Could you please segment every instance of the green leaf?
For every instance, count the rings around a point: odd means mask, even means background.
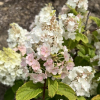
[[[15,94],[12,89],[13,88],[9,88],[4,95],[4,100],[14,100]]]
[[[84,57],[83,53],[80,51],[78,51],[78,55],[82,57]]]
[[[94,79],[98,80],[98,79],[100,76],[100,72],[96,72],[95,75]]]
[[[77,50],[78,48],[80,52],[84,55],[86,54],[85,47],[82,45],[78,44],[77,46]]]
[[[98,37],[98,33],[99,32],[96,31],[92,32],[93,37],[95,42],[98,42],[99,41],[97,37]]]
[[[74,13],[72,14],[77,15],[79,13],[69,5],[67,5],[70,9],[70,13]]]
[[[58,95],[56,95],[52,98],[44,99],[47,100],[67,100],[69,99],[64,96]]]
[[[51,98],[54,97],[58,89],[58,83],[55,79],[54,81],[49,79],[48,80],[48,94]]]
[[[100,84],[99,82],[97,89],[97,94],[100,94]]]
[[[75,48],[77,46],[78,42],[79,41],[69,39],[67,40],[64,39],[64,41],[63,45],[67,46],[67,48],[71,50]]]
[[[58,89],[57,94],[63,96],[67,97],[69,100],[76,100],[75,92],[73,91],[71,87],[68,86],[68,85],[61,82],[59,82],[58,85]]]
[[[75,62],[75,66],[89,66],[90,64],[90,58],[87,56],[82,57],[78,56],[75,58],[75,60],[74,64]]]
[[[91,100],[100,100],[100,95],[96,95],[98,96],[93,97]]]
[[[25,83],[21,80],[16,80],[15,83],[12,88],[13,92],[16,93],[16,92],[20,86],[21,86]]]
[[[76,40],[79,41],[81,40],[82,41],[85,43],[88,43],[88,39],[85,35],[81,33],[77,33],[76,36]]]
[[[83,96],[79,96],[78,98],[77,96],[77,100],[86,100]]]
[[[90,65],[94,66],[98,66],[98,60],[96,60],[90,63],[92,64]]]
[[[100,26],[100,19],[97,17],[90,16],[89,18],[94,21],[97,25],[99,28]]]
[[[95,50],[89,49],[88,48],[89,52],[89,55],[92,59],[95,55]]]
[[[42,88],[40,87],[43,87],[43,84],[39,83],[35,84],[34,85],[32,81],[28,81],[30,82],[26,82],[23,86],[22,84],[22,87],[19,88],[16,94],[16,100],[29,100],[36,97],[37,95],[43,92]]]

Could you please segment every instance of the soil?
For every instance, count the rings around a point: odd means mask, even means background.
[[[29,30],[29,27],[34,20],[35,14],[36,16],[39,12],[41,8],[45,6],[45,4],[50,3],[52,3],[54,7],[57,11],[58,14],[61,8],[66,2],[66,0],[0,0],[0,48],[1,50],[3,46],[6,47],[7,47],[7,43],[6,40],[8,35],[7,31],[9,28],[9,24],[13,22],[16,22],[17,23],[24,28],[27,28],[25,29]],[[88,8],[91,12],[91,14],[95,16],[100,17],[100,0],[89,0],[89,8]],[[0,85],[0,100],[4,100],[3,97],[4,94],[7,89],[7,87],[1,84]]]

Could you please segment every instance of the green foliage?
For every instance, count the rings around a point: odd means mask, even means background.
[[[13,92],[16,93],[16,92],[20,86],[21,86],[25,83],[21,80],[16,80],[14,85],[12,87]]]
[[[81,54],[83,55],[87,54],[86,53],[85,47],[82,45],[78,44],[77,46],[77,50],[78,48],[79,52],[83,53]]]
[[[16,100],[29,100],[36,97],[36,96],[44,91],[42,90],[44,89],[40,88],[44,86],[40,83],[35,84],[34,85],[32,81],[28,81],[30,82],[26,82],[23,86],[22,84],[22,87],[19,88],[16,94]]]
[[[58,83],[55,79],[54,81],[49,79],[48,80],[48,94],[51,98],[54,97],[58,89]]]
[[[95,49],[91,46],[88,44],[84,44],[86,43],[81,42],[81,44],[79,44],[76,46],[77,50],[78,57],[77,55],[75,59],[74,58],[75,62],[75,65],[78,66],[85,66],[89,65],[90,66],[97,65],[97,61],[92,62],[91,64],[90,59],[91,57],[92,59],[95,55]]]
[[[100,76],[100,72],[98,72],[96,73],[95,74],[94,80],[95,78],[97,81]]]
[[[97,37],[98,36],[98,32],[97,31],[93,31],[95,32],[92,32],[93,38],[95,42],[98,42],[99,41]]]
[[[78,98],[77,96],[77,100],[86,100],[83,96],[79,96]]]
[[[64,96],[56,95],[52,98],[48,98],[44,100],[67,100],[69,99]]]
[[[15,94],[12,89],[13,88],[9,88],[5,93],[4,96],[4,100],[14,100]]]
[[[91,49],[88,49],[88,53],[91,58],[93,58],[95,55],[95,50]]]
[[[97,89],[97,94],[100,94],[100,84],[99,82]]]
[[[100,19],[97,17],[90,16],[90,19],[94,21],[97,25],[99,28],[100,26]]]
[[[4,96],[4,100],[14,100],[15,94],[19,87],[23,85],[23,81],[21,80],[16,80],[14,85],[6,91],[5,95]]]
[[[77,33],[76,36],[76,40],[79,41],[81,40],[82,42],[87,43],[88,43],[88,39],[85,35],[81,33]]]
[[[59,82],[58,85],[58,89],[57,94],[63,96],[67,97],[69,100],[76,100],[75,92],[72,90],[72,88],[67,85],[63,83]]]
[[[69,39],[67,40],[64,39],[64,41],[63,45],[67,46],[67,48],[71,50],[75,48],[77,46],[78,42],[79,41]]]
[[[89,63],[90,58],[87,56],[88,57],[83,57],[77,56],[75,59],[75,63],[74,61],[76,67],[77,66],[86,66],[90,65],[90,61]]]

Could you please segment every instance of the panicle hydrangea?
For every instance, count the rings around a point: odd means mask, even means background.
[[[23,46],[25,46],[26,35],[25,37],[25,35],[29,32],[25,29],[24,29],[21,27],[16,23],[14,23],[10,24],[11,27],[8,31],[8,36],[7,43],[8,41],[8,46],[13,49],[14,48],[19,47],[19,48]]]
[[[6,85],[11,86],[13,85],[15,80],[20,79],[26,79],[26,73],[23,73],[23,70],[21,66],[21,55],[12,50],[13,49],[7,48],[3,48],[3,51],[0,51],[0,82]]]
[[[55,9],[54,11],[51,5],[51,4],[47,5],[46,7],[42,8],[39,14],[39,16],[38,14],[35,18],[34,27],[30,33],[28,34],[27,35],[27,39],[30,39],[26,41],[26,47],[28,48],[32,47],[35,51],[36,48],[38,50],[38,54],[40,54],[40,56],[41,56],[43,52],[39,52],[41,51],[40,49],[41,47],[43,51],[44,50],[43,48],[45,48],[46,51],[46,48],[44,47],[49,47],[48,48],[48,49],[50,48],[49,52],[47,53],[51,53],[53,54],[58,52],[60,48],[61,50],[62,46],[63,40],[62,34],[62,30],[56,18]]]
[[[94,73],[95,73],[92,69],[92,67],[88,66],[82,66],[84,67],[80,66],[76,66],[78,67],[74,67],[71,71],[70,70],[68,76],[63,79],[62,82],[66,83],[67,84],[76,92],[77,96],[81,96],[90,97],[90,95],[92,95],[96,94],[97,83],[92,81],[92,80],[94,77]]]
[[[70,39],[74,40],[75,38],[76,30],[78,29],[79,21],[79,17],[74,15],[72,14],[74,13],[69,13],[68,15],[66,14],[61,14],[60,16],[59,25],[60,23],[62,30],[63,28],[63,35],[65,38],[66,39],[70,38]]]
[[[52,79],[55,79],[55,75],[60,75],[59,79],[63,79],[68,73],[68,70],[72,70],[72,69],[74,66],[73,60],[68,52],[67,48],[62,45],[63,41],[63,35],[62,37],[63,31],[63,30],[56,17],[55,11],[52,7],[51,4],[47,5],[45,6],[47,7],[42,8],[39,14],[35,18],[34,26],[32,26],[33,28],[30,33],[27,34],[26,47],[26,52],[29,51],[31,52],[28,52],[26,57],[26,61],[24,60],[23,64],[27,64],[32,73],[29,73],[30,80],[33,80],[33,83],[35,83],[39,82],[44,83],[44,79],[46,79],[48,77],[52,77]],[[74,15],[73,19],[75,17]]]
[[[88,0],[68,0],[67,3],[69,5],[73,8],[79,11],[79,12],[83,12],[87,10],[88,8]]]

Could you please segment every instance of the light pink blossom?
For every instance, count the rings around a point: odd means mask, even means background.
[[[37,60],[33,60],[32,64],[32,68],[33,70],[37,70],[40,69],[40,65],[38,61]]]
[[[67,63],[68,60],[69,62],[69,55],[67,51],[64,52],[64,57]]]
[[[61,79],[64,79],[68,74],[68,72],[67,71],[63,71],[61,74]]]
[[[67,70],[72,70],[74,66],[74,63],[72,62],[68,62],[67,67],[66,66]]]
[[[19,50],[21,53],[23,57],[26,53],[26,47],[24,46],[19,46],[17,47],[12,50],[17,51]]]
[[[33,53],[29,54],[26,56],[26,63],[30,65],[28,66],[32,66],[34,60]]]
[[[47,60],[44,64],[45,67],[52,67],[53,65],[53,60],[50,58],[48,59]]]
[[[30,80],[33,80],[33,83],[35,83],[39,82],[44,83],[44,79],[48,78],[47,77],[45,73],[36,74],[32,73],[30,75]]]
[[[24,58],[22,58],[21,66],[27,66],[26,59]]]
[[[41,56],[48,57],[50,54],[50,45],[45,43],[43,45],[38,48],[37,49],[39,55]]]
[[[26,47],[24,46],[19,46],[18,49],[21,53],[23,57],[26,53]]]

